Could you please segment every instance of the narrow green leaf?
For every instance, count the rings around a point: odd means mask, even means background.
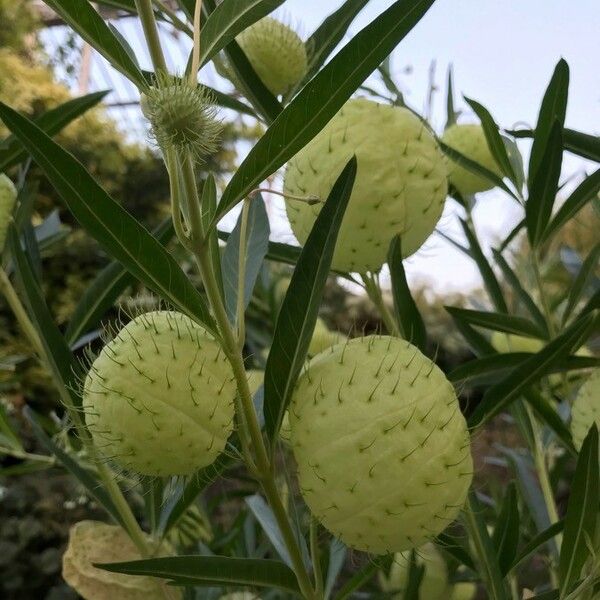
[[[245,246],[245,263],[243,267],[244,277],[244,310],[248,306],[268,248],[270,229],[268,217],[262,195],[256,195],[250,202],[247,216]],[[230,236],[222,256],[222,267],[225,301],[225,305],[230,322],[235,322],[238,297],[239,258],[240,252],[240,239],[243,215],[242,211]]]
[[[283,4],[284,0],[223,0],[211,13],[202,26],[202,40],[200,56],[200,66],[204,65],[240,33],[270,13]]]
[[[525,361],[500,382],[487,390],[479,404],[469,420],[470,427],[479,426],[501,411],[521,394],[529,386],[537,381],[566,356],[572,353],[582,345],[593,328],[598,315],[595,311],[584,316],[563,331],[563,333],[550,342],[540,351]]]
[[[591,175],[585,178],[581,184],[575,189],[564,203],[558,210],[546,229],[541,241],[546,242],[556,233],[572,218],[589,202],[598,197],[600,190],[600,168]]]
[[[254,118],[257,119],[259,118],[254,109],[247,104],[235,98],[208,86],[204,85],[203,88],[208,91],[213,98],[216,105],[229,109],[241,114],[245,114]]]
[[[468,505],[465,510],[465,518],[470,539],[476,550],[476,559],[479,566],[479,572],[486,585],[486,590],[491,600],[509,600],[500,569],[498,558],[494,545],[488,533],[486,523],[483,516],[483,508],[478,499],[475,490],[470,490],[468,498]]]
[[[221,251],[219,247],[219,241],[218,232],[214,229],[208,231],[208,226],[217,208],[217,189],[214,175],[210,173],[204,182],[202,188],[202,192],[200,200],[202,209],[202,222],[203,230],[207,231],[205,244],[208,248],[212,265],[219,288],[221,298],[225,297],[223,286],[223,278],[221,260]]]
[[[271,349],[267,361],[264,386],[264,411],[266,431],[271,440],[275,440],[292,391],[305,359],[315,325],[324,286],[328,276],[339,229],[350,197],[356,174],[357,166],[356,157],[352,157],[337,180],[310,233],[296,266],[278,316]]]
[[[443,152],[452,160],[467,170],[486,179],[491,182],[494,186],[498,187],[511,196],[515,200],[520,203],[522,202],[518,197],[497,174],[462,154],[453,148],[447,145],[438,138],[438,143]]]
[[[514,184],[519,193],[522,193],[525,182],[525,178],[523,158],[519,148],[514,139],[508,137],[502,134],[502,139],[516,178]]]
[[[551,525],[546,529],[537,535],[524,546],[515,558],[508,571],[512,571],[521,565],[521,563],[530,557],[543,545],[551,540],[563,530],[564,526],[564,519]]]
[[[594,275],[599,263],[600,257],[600,243],[598,243],[590,252],[586,258],[573,283],[571,284],[566,306],[563,314],[562,321],[563,325],[568,322],[574,310],[580,301]]]
[[[74,391],[78,389],[77,376],[79,369],[74,357],[55,323],[54,319],[46,303],[40,286],[34,274],[30,263],[22,248],[15,230],[11,227],[9,231],[9,246],[15,266],[15,272],[23,298],[28,311],[28,315],[36,330],[43,348],[44,356],[48,363],[57,384],[63,387],[74,407],[80,407],[82,398]]]
[[[415,549],[410,552],[410,558],[408,568],[408,574],[405,591],[402,596],[403,600],[420,600],[420,587],[426,572],[426,565],[422,564],[418,566],[417,562]]]
[[[417,306],[412,297],[406,278],[403,262],[400,237],[396,236],[391,243],[388,256],[394,305],[398,323],[403,337],[425,352],[427,341],[425,325]]]
[[[176,262],[160,243],[127,212],[111,198],[76,159],[54,142],[33,123],[0,102],[0,118],[18,137],[48,178],[82,226],[101,243],[110,254],[121,262],[139,279],[163,298],[198,320],[211,330],[216,331],[208,308],[203,298],[193,286]]]
[[[357,88],[419,21],[435,0],[397,0],[393,5],[357,34],[301,91],[279,116],[250,152],[230,181],[222,197],[213,225],[236,204],[298,152],[330,121]]]
[[[346,0],[337,10],[328,16],[306,41],[306,46],[309,59],[307,73],[301,84],[296,87],[300,88],[316,74],[347,33],[349,26],[361,10],[365,7],[369,0]]]
[[[533,299],[522,285],[519,278],[509,265],[500,252],[493,250],[494,257],[496,262],[500,268],[507,282],[512,288],[516,295],[532,317],[544,338],[549,335],[548,328],[545,317]]]
[[[598,504],[600,496],[600,474],[598,429],[595,423],[591,428],[583,443],[572,482],[570,496],[565,519],[564,533],[558,570],[560,582],[561,597],[570,592],[580,577],[582,568],[591,555],[588,545],[596,539],[596,527],[599,520]]]
[[[514,240],[521,230],[525,228],[526,224],[525,222],[525,218],[518,222],[505,239],[500,246],[498,250],[499,252],[503,252],[510,244]]]
[[[471,555],[462,540],[446,531],[440,534],[435,540],[438,547],[451,556],[461,565],[465,566],[473,571],[476,571],[475,563]]]
[[[453,71],[453,67],[451,63],[448,68],[447,81],[446,111],[446,123],[444,129],[448,129],[452,125],[456,124],[460,111],[457,111],[454,104],[454,94]]]
[[[502,291],[501,287],[491,266],[484,254],[476,235],[469,224],[463,219],[459,219],[464,233],[467,239],[473,260],[475,261],[482,276],[485,287],[497,311],[503,313],[509,313]]]
[[[51,137],[58,133],[71,122],[98,104],[106,95],[108,91],[99,91],[78,98],[72,99],[44,113],[35,119],[35,123],[46,133]],[[27,154],[22,145],[16,136],[10,135],[5,141],[0,150],[0,171],[6,171],[20,162],[25,158]]]
[[[209,586],[222,585],[233,586],[238,585],[243,586],[272,587],[299,594],[300,593],[294,573],[290,568],[283,563],[273,560],[242,558],[233,558],[222,556],[181,556],[157,558],[135,561],[94,565],[105,570],[132,575],[145,575],[166,579],[174,585],[189,586]]]
[[[345,563],[347,555],[347,548],[338,538],[332,538],[329,548],[329,557],[327,574],[324,589],[324,600],[329,600],[330,597],[338,577]]]
[[[588,134],[567,128],[564,128],[563,135],[564,149],[591,161],[600,162],[600,137]],[[534,132],[529,129],[523,129],[521,130],[506,130],[509,134],[516,138],[533,138]]]
[[[547,139],[547,144],[540,159],[539,167],[529,186],[529,196],[525,206],[527,230],[531,245],[535,248],[543,237],[551,217],[553,206],[557,195],[563,155],[562,138],[562,126],[559,121],[555,121]]]
[[[490,151],[501,171],[506,176],[517,186],[517,178],[498,127],[492,116],[486,108],[477,101],[465,97],[465,101],[469,104],[480,120],[485,136]]]
[[[14,449],[21,450],[23,449],[22,442],[14,431],[4,404],[0,403],[0,445],[6,447],[10,447]]]
[[[502,503],[502,507],[492,538],[493,545],[497,550],[498,561],[501,573],[504,577],[508,572],[513,561],[516,555],[519,539],[519,535],[520,519],[519,514],[517,490],[514,482],[510,482],[506,492]]]
[[[335,600],[346,600],[351,597],[353,593],[369,582],[379,571],[381,569],[391,564],[392,556],[387,557],[372,557],[370,561],[360,569],[344,584],[335,597]]]
[[[499,313],[471,310],[447,306],[445,308],[452,316],[456,320],[462,320],[471,325],[481,327],[487,329],[539,339],[544,336],[537,325],[528,320],[521,317]]]
[[[67,343],[71,346],[83,335],[98,325],[105,314],[113,305],[126,288],[134,283],[135,279],[119,261],[113,261],[98,273],[96,277],[86,289],[77,304],[65,332]],[[173,236],[174,232],[171,217],[167,217],[151,234],[164,246]]]
[[[76,32],[105,58],[112,66],[123,74],[140,88],[144,88],[146,84],[143,74],[113,33],[105,21],[98,13],[90,2],[78,0],[44,0],[48,5]]]
[[[475,355],[480,356],[495,355],[496,351],[487,338],[478,331],[465,322],[464,320],[459,319],[454,321],[455,326],[465,339]]]
[[[530,190],[544,161],[544,157],[551,138],[551,132],[557,120],[561,129],[564,125],[568,97],[569,75],[569,67],[565,60],[561,59],[557,64],[544,96],[541,106],[535,131],[535,136],[530,155],[528,179]]]
[[[33,411],[28,406],[24,410],[24,414],[31,427],[33,433],[38,441],[44,449],[54,456],[64,467],[68,471],[80,482],[92,498],[98,502],[116,522],[124,526],[122,519],[110,496],[102,486],[98,478],[90,471],[84,468],[49,437],[39,423]]]

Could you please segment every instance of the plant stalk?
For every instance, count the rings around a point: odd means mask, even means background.
[[[395,318],[384,301],[380,285],[372,275],[367,273],[361,276],[368,295],[371,300],[376,306],[389,334],[398,337],[403,337],[401,333]]]
[[[160,71],[167,72],[167,67],[160,41],[157,27],[152,6],[151,0],[135,0],[135,4],[141,21],[144,33],[148,46],[151,58],[155,71]]]

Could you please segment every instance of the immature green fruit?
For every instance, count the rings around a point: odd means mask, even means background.
[[[449,127],[444,133],[441,139],[448,146],[502,178],[502,173],[490,151],[483,129],[480,125],[470,124],[460,125],[456,124]],[[489,180],[466,169],[450,159],[446,158],[448,166],[448,180],[463,195],[468,196],[491,189],[493,185]]]
[[[314,356],[328,349],[332,346],[346,339],[345,335],[330,330],[321,318],[317,318],[315,327],[308,350],[308,356]]]
[[[243,591],[239,591],[226,594],[220,597],[220,600],[259,600],[260,596],[250,591],[245,590]]]
[[[17,196],[17,191],[12,181],[4,174],[0,172],[0,252],[1,252],[5,244],[8,228]]]
[[[600,429],[600,369],[595,369],[591,375],[579,390],[572,407],[571,416],[571,429],[573,437],[573,441],[577,449],[580,449],[587,434],[595,422]]]
[[[293,449],[297,464],[300,487],[306,503],[323,525],[350,547],[378,554],[401,551],[419,546],[440,532],[456,517],[464,502],[472,477],[472,463],[469,434],[453,388],[439,368],[411,344],[398,338],[369,336],[341,343],[314,358],[300,378],[293,394],[290,415]]]
[[[494,331],[491,336],[490,341],[495,350],[501,353],[513,353],[518,352],[533,353],[537,353],[544,347],[545,343],[540,339]]]
[[[427,543],[416,550],[417,558],[417,564],[426,567],[419,589],[419,600],[448,600],[451,589],[448,579],[448,572],[446,562],[433,543]],[[380,584],[383,592],[394,592],[393,599],[402,600],[408,583],[410,566],[410,555],[396,554],[389,573],[389,577],[380,576]]]
[[[183,314],[169,311],[157,311],[141,315],[129,323],[101,352],[92,365],[85,382],[83,393],[83,405],[86,421],[95,443],[102,453],[128,470],[152,476],[187,475],[212,463],[223,450],[233,428],[236,387],[231,366],[216,340],[202,327]]]
[[[356,99],[348,102],[320,133],[289,162],[285,177],[284,192],[291,196],[327,198],[338,176],[350,158],[355,154],[358,161],[358,171],[353,190],[340,230],[332,264],[335,270],[362,272],[378,270],[385,261],[391,239],[401,233],[403,255],[407,256],[415,252],[431,234],[442,213],[447,191],[446,169],[443,156],[434,138],[422,121],[408,109],[384,105],[364,99]],[[289,198],[285,205],[293,233],[301,243],[305,243],[323,203],[313,205]]]
[[[63,556],[63,567],[62,574],[65,581],[86,600],[164,600],[164,594],[156,579],[144,576],[138,577],[109,572],[93,567],[94,563],[106,563],[139,560],[143,558],[124,530],[120,527],[93,521],[80,521],[70,528],[68,547]]]
[[[276,96],[286,93],[302,80],[307,70],[307,55],[304,43],[298,35],[291,28],[271,17],[265,17],[241,33],[236,40],[246,55],[251,65],[267,88]]]
[[[477,591],[477,587],[474,583],[468,582],[459,582],[454,585],[452,589],[452,593],[449,600],[473,600]]]

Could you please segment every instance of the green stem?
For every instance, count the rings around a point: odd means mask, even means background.
[[[246,199],[243,204],[241,219],[238,265],[237,299],[236,316],[236,321],[238,329],[238,338],[240,351],[242,350],[245,342],[245,283],[246,263],[247,241],[247,229],[250,200]]]
[[[310,524],[310,529],[309,533],[310,539],[310,548],[315,584],[316,593],[318,597],[323,597],[323,576],[320,559],[320,552],[318,540],[318,522],[312,517]]]
[[[361,276],[368,295],[371,300],[376,306],[389,334],[398,337],[402,337],[401,333],[395,318],[384,301],[380,285],[372,275],[367,273]]]
[[[160,41],[157,27],[152,6],[151,0],[135,0],[135,4],[141,21],[144,33],[148,46],[151,58],[155,71],[160,71],[167,72],[167,67]]]

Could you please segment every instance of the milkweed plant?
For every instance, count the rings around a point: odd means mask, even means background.
[[[105,521],[80,521],[73,526],[63,561],[63,578],[85,599],[273,598],[299,596],[311,600],[381,597],[404,599],[591,599],[600,597],[599,473],[600,371],[594,347],[598,334],[598,244],[571,269],[570,281],[550,293],[544,267],[562,229],[590,203],[598,209],[600,139],[564,126],[570,69],[563,59],[556,66],[532,129],[502,130],[484,105],[465,97],[478,122],[459,122],[449,76],[447,124],[440,132],[406,103],[389,70],[388,56],[426,13],[435,0],[397,0],[351,38],[347,29],[367,1],[346,0],[306,41],[287,23],[269,16],[282,0],[182,0],[179,12],[149,0],[116,3],[140,18],[153,68],[142,71],[132,50],[88,1],[45,0],[69,26],[139,89],[142,111],[170,181],[171,217],[152,233],[114,201],[75,158],[51,137],[89,106],[82,97],[33,120],[0,103],[0,118],[11,133],[0,149],[0,242],[3,252],[0,288],[35,356],[52,375],[61,399],[62,426],[59,431],[29,406],[26,419],[44,454],[27,454],[2,411],[1,451],[25,461],[56,464],[70,473],[105,512]],[[66,328],[58,328],[48,308],[33,257],[39,253],[24,192],[31,163],[42,171],[81,226],[113,260],[84,293]],[[447,306],[452,323],[471,351],[469,361],[445,373],[406,279],[403,260],[417,252],[435,231],[446,204],[453,202],[463,237],[447,239],[479,268],[487,297],[468,308]],[[328,278],[349,279],[372,299],[384,324],[378,332],[330,331],[318,313]],[[204,159],[216,150],[224,121],[233,113],[261,122],[265,131],[229,180],[222,183],[203,170]],[[247,314],[263,271],[275,262],[289,265],[291,276],[280,288],[263,355],[250,347]],[[495,202],[502,194],[521,214],[513,231],[491,249],[483,245],[471,215],[476,203]],[[501,447],[496,459],[509,474],[500,486],[478,473],[484,464],[476,443],[491,422],[501,420],[514,430],[515,447]],[[281,171],[286,216],[299,245],[272,242],[262,194],[264,181]],[[157,20],[169,23],[193,41],[188,62],[168,70]],[[151,310],[123,311],[107,325],[105,317],[135,279],[156,297]],[[586,159],[592,174],[563,186],[560,169],[566,152]],[[199,73],[210,61],[229,82],[219,91],[202,84]],[[531,278],[518,273],[511,257],[517,242]],[[232,233],[221,229],[222,218],[239,205],[241,209]],[[374,72],[383,79],[385,94],[362,85]],[[381,272],[390,274],[392,304],[381,290]],[[516,140],[529,139],[526,166]],[[223,498],[232,499],[226,518],[218,511]],[[534,559],[538,571],[533,579],[526,574]],[[478,196],[494,188],[496,196]]]

